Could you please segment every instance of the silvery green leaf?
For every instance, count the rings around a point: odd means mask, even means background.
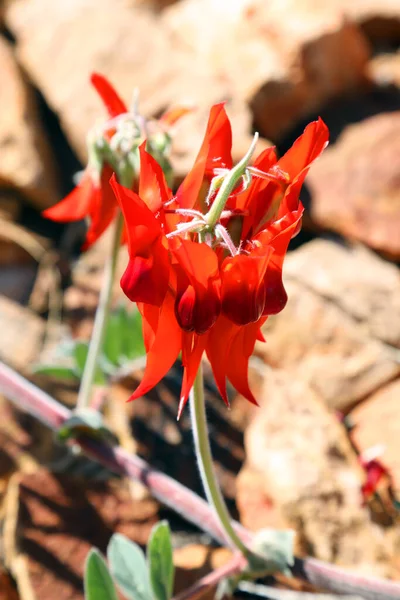
[[[124,536],[118,533],[113,535],[107,549],[107,555],[111,573],[118,586],[124,594],[130,600],[152,600],[152,596],[149,577],[148,569],[144,553],[139,546]]]

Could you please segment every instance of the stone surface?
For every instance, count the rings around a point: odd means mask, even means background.
[[[361,245],[349,245],[336,243],[326,240],[318,239],[289,254],[288,259],[285,263],[285,275],[288,279],[297,281],[326,300],[335,304],[359,324],[370,336],[400,349],[400,273],[397,267]]]
[[[357,446],[362,451],[366,451],[375,447],[379,448],[378,455],[380,460],[388,469],[393,479],[394,491],[399,501],[400,499],[400,403],[400,381],[396,380],[378,391],[357,407],[350,414],[350,420],[355,427],[352,434]]]
[[[355,25],[343,22],[343,13],[333,5],[291,1],[283,3],[278,0],[266,3],[262,0],[243,0],[235,2],[205,0],[183,0],[164,12],[163,19],[168,29],[173,32],[173,42],[181,51],[192,55],[191,63],[203,67],[216,74],[217,80],[225,83],[228,97],[239,98],[250,104],[257,129],[267,138],[275,140],[297,120],[339,93],[359,87],[365,80],[364,70],[369,54],[369,47],[364,37]]]
[[[307,179],[312,199],[311,215],[317,224],[326,229],[330,229],[354,240],[359,240],[377,250],[398,259],[400,255],[400,239],[398,235],[400,224],[400,111],[394,113],[380,114],[348,127],[339,138],[335,145],[330,147],[313,167]]]
[[[7,298],[0,296],[0,326],[2,333],[0,337],[0,360],[2,360],[19,372],[28,373],[32,363],[39,359],[40,350],[42,346],[45,327],[44,321],[28,309],[22,307]]]
[[[363,480],[362,475],[344,429],[334,415],[330,413],[313,390],[302,381],[282,372],[269,372],[265,379],[264,393],[260,399],[260,408],[254,410],[254,417],[245,435],[246,463],[238,478],[237,500],[243,524],[251,526],[270,526],[272,510],[280,514],[279,525],[287,523],[296,530],[298,549],[322,559],[373,574],[387,576],[393,573],[390,565],[394,558],[396,546],[399,542],[399,531],[392,528],[390,532],[372,523],[367,508],[363,507],[360,487]],[[252,477],[252,503],[248,504],[248,480]]]
[[[398,349],[391,346],[399,344],[398,315],[397,309],[399,280],[396,268],[375,257],[370,252],[343,247],[332,242],[317,240],[288,255],[285,268],[285,278],[289,301],[283,312],[267,321],[264,331],[267,343],[258,345],[258,350],[270,365],[288,370],[293,377],[309,384],[325,401],[331,408],[345,411],[399,374],[400,366]]]
[[[6,561],[16,580],[22,596],[30,591],[33,599],[49,600],[54,598],[76,600],[83,598],[82,579],[85,558],[90,548],[95,545],[104,553],[112,532],[119,532],[142,545],[146,545],[151,528],[157,520],[158,504],[152,500],[134,501],[126,484],[119,481],[109,484],[73,480],[66,475],[55,476],[42,469],[30,475],[15,475],[9,487],[8,511],[5,516],[7,532],[6,546],[7,552]]]
[[[370,62],[368,66],[368,72],[370,77],[376,84],[384,86],[385,85],[393,85],[400,89],[400,51],[392,53],[385,53],[375,56]]]
[[[125,99],[129,99],[135,86],[141,90],[141,109],[146,116],[158,116],[169,106],[183,103],[198,106],[198,111],[180,123],[173,152],[173,161],[179,177],[184,174],[196,153],[205,125],[205,118],[212,103],[227,99],[227,109],[233,121],[236,142],[235,159],[239,158],[249,143],[253,116],[264,137],[278,136],[297,119],[338,93],[357,87],[364,82],[369,49],[364,37],[355,25],[343,22],[342,14],[334,8],[313,10],[311,19],[309,7],[298,9],[294,0],[287,6],[279,3],[251,2],[232,3],[194,0],[181,0],[159,13],[143,2],[126,3],[122,0],[88,0],[84,3],[46,0],[17,0],[9,4],[6,16],[7,24],[17,39],[18,56],[50,106],[58,115],[70,142],[84,161],[86,155],[85,140],[88,129],[104,112],[88,82],[90,71],[97,70],[109,76]],[[72,66],[79,47],[79,70]],[[57,70],[49,68],[49,57],[57,63]],[[44,27],[42,14],[47,14]]]
[[[0,152],[2,157],[0,167],[0,187],[14,187],[24,194],[27,200],[34,204],[37,208],[42,209],[53,204],[57,196],[54,166],[52,161],[49,147],[47,143],[40,123],[33,93],[28,86],[15,60],[12,45],[3,38],[0,38],[0,70],[2,82],[0,96]]]
[[[231,97],[225,85],[204,67],[194,69],[192,57],[176,48],[171,37],[160,24],[160,18],[144,3],[127,3],[123,0],[88,0],[84,3],[46,0],[21,1],[11,3],[7,13],[7,23],[17,38],[18,56],[54,111],[58,114],[70,142],[83,161],[86,160],[86,134],[96,121],[104,117],[104,108],[89,83],[90,72],[97,70],[110,77],[122,97],[129,101],[135,86],[140,87],[140,108],[146,116],[158,116],[169,107],[181,103],[198,106],[196,113],[185,118],[185,126],[178,124],[179,131],[185,131],[173,150],[173,160],[178,176],[182,176],[191,164],[201,141],[209,108],[212,103],[228,99],[228,110],[233,118],[237,139],[245,138],[239,145],[238,152],[250,143],[251,116],[244,103]],[[57,70],[47,68],[50,55],[57,61]],[[79,47],[79,69],[73,68],[73,57]],[[43,27],[43,12],[46,12],[46,27]],[[85,37],[85,46],[79,42]]]

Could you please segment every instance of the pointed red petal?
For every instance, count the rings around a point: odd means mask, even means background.
[[[139,146],[140,160],[140,172],[139,195],[153,213],[158,212],[163,204],[172,198],[172,193],[167,184],[165,178],[162,168],[154,158],[145,150],[146,142],[144,142]]]
[[[222,314],[208,333],[206,352],[211,365],[217,387],[226,405],[229,406],[229,401],[227,396],[226,383],[227,364],[230,360],[229,355],[229,349],[231,341],[239,330],[238,326],[234,324]]]
[[[143,378],[140,384],[130,398],[131,401],[145,394],[157,384],[163,378],[173,365],[181,349],[182,343],[182,333],[174,315],[174,298],[169,291],[165,297],[163,305],[161,306],[157,328],[153,343],[147,354],[147,362]]]
[[[159,222],[148,207],[136,193],[120,185],[113,176],[111,180],[111,185],[114,191],[124,216],[127,233],[130,260],[121,281],[121,287],[129,299],[135,302],[143,302],[160,306],[166,294],[169,280],[170,266],[167,249],[164,245],[162,230]]]
[[[329,131],[326,125],[320,117],[318,120],[310,123],[305,129],[303,134],[296,140],[292,146],[279,161],[279,167],[284,171],[288,173],[292,182],[305,169],[310,166],[313,161],[319,156],[328,144],[329,140]]]
[[[94,87],[101,98],[110,116],[111,117],[115,117],[127,112],[129,112],[125,104],[119,96],[112,85],[104,76],[94,72],[91,76],[91,82]]]
[[[182,362],[184,367],[184,371],[178,413],[178,421],[186,404],[200,365],[201,360],[207,341],[207,334],[199,336],[192,333],[187,333],[183,332],[182,353]]]
[[[177,191],[177,199],[178,203],[181,208],[193,208],[198,199],[204,178],[207,172],[211,173],[216,168],[226,168],[230,169],[232,166],[231,151],[232,141],[232,135],[230,123],[225,111],[224,104],[222,103],[213,106],[211,109],[208,123],[204,139],[193,168],[186,177]]]
[[[220,279],[217,255],[207,244],[201,244],[188,240],[173,238],[170,244],[170,249],[177,262],[175,269],[177,276],[177,293],[175,306],[176,316],[181,327],[186,331],[194,331],[199,334],[205,333],[215,322],[221,310],[220,289]]]
[[[55,205],[42,212],[43,216],[57,222],[69,222],[82,220],[88,216],[90,211],[91,205],[96,202],[96,195],[99,191],[99,187],[95,185],[92,177],[88,171],[85,171],[80,182],[65,198]]]
[[[97,193],[90,207],[90,224],[82,250],[86,250],[98,240],[115,218],[117,210],[117,203],[112,189],[110,185],[110,178],[114,172],[110,166],[105,164],[102,169],[100,185],[100,193]]]
[[[254,349],[255,344],[260,328],[265,321],[263,318],[255,323],[251,323],[241,328],[231,342],[229,350],[229,361],[227,364],[227,376],[230,381],[237,391],[253,404],[258,405],[258,404],[249,386],[248,377],[248,365],[249,359]]]

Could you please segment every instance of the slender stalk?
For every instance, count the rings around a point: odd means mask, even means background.
[[[241,554],[236,554],[231,560],[221,567],[204,576],[188,588],[175,596],[172,600],[196,600],[201,597],[217,585],[220,581],[237,573],[243,570],[246,565],[246,561]]]
[[[191,393],[189,402],[196,456],[203,485],[208,502],[217,515],[226,538],[227,543],[232,547],[237,548],[245,557],[250,553],[233,527],[227,507],[224,501],[214,468],[209,440],[205,406],[203,376],[202,365],[200,364],[198,372]]]
[[[209,532],[219,543],[224,539],[220,523],[211,507],[202,499],[193,492],[166,475],[158,471],[136,455],[131,455],[121,447],[111,448],[103,442],[80,437],[73,442],[93,459],[117,473],[135,481],[139,481],[146,485],[154,498],[177,512],[204,531]],[[346,569],[309,557],[302,559],[296,558],[293,570],[294,575],[320,588],[343,594],[358,594],[366,600],[400,600],[400,583],[354,573]],[[20,409],[28,413],[50,428],[57,429],[72,415],[71,411],[12,369],[0,361],[0,391]],[[238,523],[234,521],[234,528],[246,544],[250,545],[254,535]]]
[[[224,209],[230,195],[233,191],[240,179],[245,173],[249,162],[254,152],[258,139],[258,132],[254,136],[252,143],[247,153],[235,167],[233,167],[223,179],[222,183],[211,207],[205,217],[206,222],[211,229],[217,224]]]
[[[111,250],[106,262],[101,291],[100,290],[99,302],[96,313],[92,335],[89,346],[87,358],[79,391],[77,402],[77,410],[89,407],[91,397],[91,393],[106,328],[111,307],[113,286],[115,275],[123,225],[123,217],[121,212],[119,212],[115,222],[111,246]]]

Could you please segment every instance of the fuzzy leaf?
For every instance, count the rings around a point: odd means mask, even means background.
[[[121,534],[114,534],[112,537],[107,549],[107,555],[111,573],[118,586],[124,594],[130,600],[152,600],[148,570],[144,553],[139,546]]]
[[[79,379],[78,375],[72,367],[65,366],[61,365],[51,365],[45,364],[41,365],[39,364],[32,369],[35,374],[45,375],[51,377],[59,379],[68,380],[75,380]]]

